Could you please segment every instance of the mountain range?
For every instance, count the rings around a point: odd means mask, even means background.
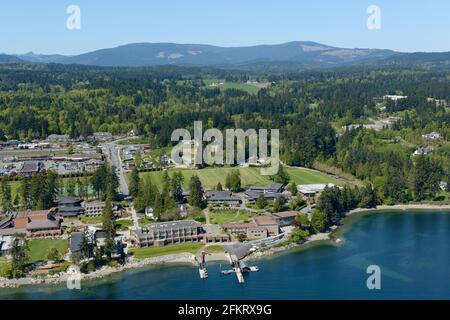
[[[110,67],[134,67],[167,65],[188,66],[203,66],[223,68],[246,69],[269,69],[274,66],[278,69],[302,69],[320,67],[328,67],[357,64],[369,64],[403,66],[411,66],[417,64],[421,66],[439,65],[446,67],[450,67],[450,52],[438,53],[401,53],[390,50],[377,49],[339,48],[309,41],[297,41],[274,45],[262,45],[242,47],[223,47],[199,44],[149,43],[137,43],[124,45],[113,48],[103,49],[72,56],[67,56],[55,54],[49,55],[36,54],[32,52],[18,55],[0,55],[0,63],[16,63],[20,62],[43,63],[75,64]]]

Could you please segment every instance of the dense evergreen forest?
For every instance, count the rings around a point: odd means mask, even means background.
[[[98,131],[107,131],[118,135],[133,129],[146,138],[153,148],[169,146],[172,130],[179,128],[192,128],[194,121],[203,121],[204,128],[280,128],[282,161],[288,165],[313,167],[317,162],[341,170],[373,185],[378,191],[379,197],[388,202],[399,202],[433,197],[439,190],[439,182],[449,180],[450,164],[450,108],[429,98],[450,100],[450,75],[446,73],[410,69],[350,67],[274,75],[200,68],[163,67],[153,68],[104,68],[80,66],[44,65],[0,65],[0,139],[25,139],[44,138],[50,134],[68,134],[73,137],[86,136]],[[229,82],[244,82],[252,78],[271,84],[254,94],[238,89],[223,89],[206,85],[210,79],[224,79]],[[344,125],[368,123],[372,120],[395,115],[399,120],[392,128],[379,131],[364,129],[343,130]],[[415,148],[428,146],[421,136],[434,131],[442,135],[441,142],[432,142],[435,151],[431,157],[411,157]],[[409,97],[400,101],[382,101],[378,98],[388,94],[404,95]]]

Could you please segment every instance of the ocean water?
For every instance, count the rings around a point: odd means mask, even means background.
[[[142,269],[124,272],[98,281],[82,282],[82,290],[69,290],[64,286],[55,286],[47,287],[39,286],[14,289],[0,289],[0,299],[193,299],[207,300],[212,299],[265,299],[269,300],[284,299],[450,299],[450,214],[443,212],[411,212],[405,213],[388,212],[380,213],[372,213],[349,218],[346,222],[339,235],[345,241],[341,244],[316,244],[259,260],[253,263],[259,266],[260,272],[246,274],[244,284],[239,284],[234,274],[228,275],[219,275],[220,264],[208,264],[209,279],[200,280],[196,267],[178,265],[159,267],[147,267]],[[366,283],[369,276],[366,271],[368,265],[378,265],[381,270],[381,290],[369,290]],[[224,263],[223,268],[230,267]]]

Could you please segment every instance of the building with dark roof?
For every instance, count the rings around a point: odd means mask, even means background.
[[[28,238],[43,237],[53,237],[60,236],[62,232],[61,227],[61,220],[57,218],[50,214],[48,210],[42,210],[40,211],[27,211],[19,212],[13,220],[12,227],[0,229],[0,235],[5,235],[3,236],[18,234],[25,234]]]
[[[42,163],[40,162],[31,161],[29,162],[24,162],[21,169],[20,169],[19,173],[25,175],[31,174],[35,174],[40,172],[42,168]]]
[[[207,191],[206,194],[207,199],[208,203],[221,205],[232,206],[236,206],[240,204],[241,202],[241,198],[233,195],[231,191],[227,191],[223,190],[225,191]]]
[[[84,210],[84,209],[81,205],[81,200],[74,197],[73,197],[67,196],[69,197],[63,197],[59,199],[58,204],[58,215],[64,218],[70,218],[77,217],[82,214],[83,214]]]
[[[83,234],[83,232],[73,232],[70,237],[69,240],[69,246],[70,254],[80,253],[81,249],[80,246],[82,242]]]
[[[188,242],[202,242],[205,238],[205,231],[199,222],[192,220],[182,220],[178,221],[163,222],[151,224],[141,229],[132,230],[131,233],[132,243],[136,246],[140,247],[151,246],[161,246],[169,244]]]
[[[283,191],[283,184],[279,183],[273,183],[273,184],[265,186],[250,186],[244,193],[246,196],[249,202],[253,203],[254,201],[255,203],[258,198],[262,193],[267,202],[268,201],[272,201],[281,196],[282,196],[281,192]]]

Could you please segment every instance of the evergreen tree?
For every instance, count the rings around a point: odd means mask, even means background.
[[[130,185],[129,189],[130,195],[134,198],[136,198],[138,196],[139,192],[140,180],[139,173],[136,167],[135,166],[132,170],[130,180]]]
[[[160,193],[158,191],[155,195],[154,203],[154,207],[153,209],[155,217],[158,220],[160,220],[163,212],[163,205]]]
[[[256,204],[259,209],[263,209],[267,206],[267,202],[265,198],[263,193],[260,193],[256,201]]]
[[[29,251],[28,242],[23,235],[14,234],[14,239],[11,248],[11,258],[12,274],[14,278],[18,278],[23,276],[27,262],[29,258],[28,253]]]
[[[1,185],[2,207],[3,213],[6,213],[11,211],[13,207],[12,200],[11,187],[10,185],[8,176],[4,175],[2,179]]]
[[[190,190],[189,203],[190,205],[195,207],[204,208],[205,206],[205,202],[203,198],[203,190],[201,182],[198,176],[197,175],[193,175],[190,180],[190,185],[189,183]]]
[[[216,187],[217,192],[218,191],[222,191],[223,189],[222,185],[219,181]]]
[[[171,180],[171,190],[173,199],[180,204],[183,200],[183,194],[182,185],[184,178],[184,177],[181,172],[175,172]]]
[[[105,206],[103,210],[103,230],[105,233],[105,237],[104,254],[110,259],[114,250],[116,246],[115,239],[115,227],[116,221],[115,216],[112,210],[111,198],[107,198],[105,202]]]

